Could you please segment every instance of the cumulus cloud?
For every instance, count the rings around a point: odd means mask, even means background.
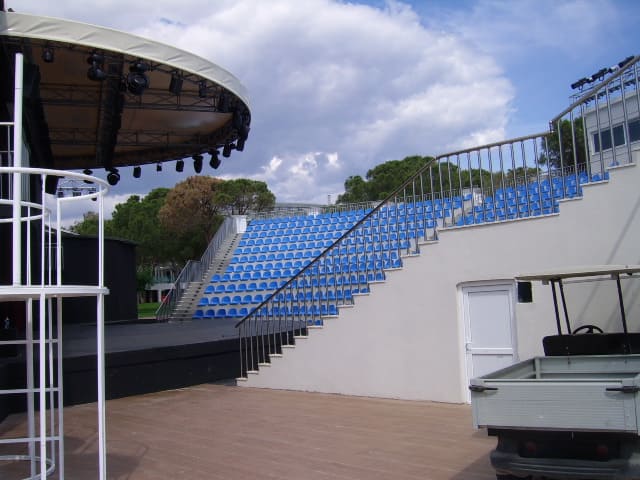
[[[111,0],[90,8],[67,0],[50,6],[31,1],[21,1],[17,9],[81,20],[126,30],[191,51],[227,68],[247,86],[251,95],[252,129],[245,151],[225,160],[216,174],[264,179],[280,201],[323,202],[342,191],[342,182],[352,174],[364,175],[368,169],[384,161],[416,154],[431,155],[469,146],[470,142],[490,142],[504,137],[515,91],[497,63],[460,33],[426,26],[411,6],[391,0],[384,8],[326,0],[242,0],[209,2],[188,0],[178,3],[162,0],[141,6],[122,0]]]

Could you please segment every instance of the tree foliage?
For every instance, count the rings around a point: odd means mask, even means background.
[[[193,176],[178,184],[172,189],[162,188],[154,189],[145,196],[132,195],[123,203],[116,205],[110,220],[105,221],[105,234],[110,237],[130,240],[137,244],[137,265],[139,289],[148,283],[154,267],[158,265],[171,265],[180,268],[188,260],[200,257],[222,222],[224,213],[243,214],[250,210],[257,211],[273,206],[275,198],[264,182],[242,179],[226,181],[211,177]],[[80,221],[70,227],[71,231],[85,235],[98,235],[98,215],[94,212],[87,212]]]
[[[571,167],[577,163],[578,167],[585,165],[587,160],[587,149],[584,134],[583,121],[582,117],[574,118],[573,125],[573,132],[571,120],[566,119],[552,125],[552,131],[546,139],[541,139],[541,153],[539,158],[540,164],[547,164],[551,167],[557,169]]]
[[[538,173],[534,167],[525,169],[521,167],[506,172],[504,177],[499,171],[493,173],[486,169],[470,168],[451,162],[432,163],[416,180],[415,185],[416,192],[425,194],[447,192],[447,194],[460,195],[459,188],[481,187],[486,190],[501,188],[505,178],[528,176],[533,177]],[[346,192],[338,197],[338,203],[356,203],[370,201],[383,200],[423,167],[433,159],[429,157],[424,157],[412,156],[399,161],[395,160],[386,162],[375,167],[367,172],[366,180],[357,175],[348,177],[344,184]],[[411,184],[410,189],[415,187]]]
[[[75,223],[69,228],[70,231],[75,233],[79,235],[98,235],[98,224],[99,218],[98,213],[90,211],[85,213],[82,220]]]
[[[159,212],[159,219],[163,227],[174,234],[179,235],[187,234],[201,239],[206,246],[212,238],[221,222],[221,214],[224,210],[222,206],[214,200],[217,189],[223,180],[212,177],[200,176],[192,176],[177,184],[168,194],[165,202]]]
[[[224,181],[216,186],[214,197],[214,203],[218,204],[221,209],[225,209],[232,214],[243,215],[251,211],[257,212],[272,208],[275,203],[275,195],[268,188],[265,182],[241,178]]]
[[[359,176],[351,176],[344,182],[345,193],[338,197],[337,203],[355,203],[369,201],[383,200],[397,188],[407,179],[430,161],[431,157],[410,156],[402,160],[392,160],[378,165],[366,173],[366,181]]]

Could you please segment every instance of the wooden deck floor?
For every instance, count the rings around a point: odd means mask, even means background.
[[[487,457],[496,442],[483,431],[476,431],[472,428],[470,406],[367,398],[310,393],[254,389],[220,385],[202,385],[188,388],[107,401],[108,477],[112,479],[345,479],[444,479],[467,480],[496,479]],[[96,478],[96,405],[90,404],[65,408],[66,478],[83,480]],[[0,437],[12,437],[24,428],[24,415],[13,415],[0,424]],[[17,466],[0,462],[0,479],[13,479]],[[0,445],[0,454],[7,453],[6,446]]]

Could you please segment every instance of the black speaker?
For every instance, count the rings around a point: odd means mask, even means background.
[[[60,177],[52,175],[47,175],[45,182],[45,193],[53,195],[55,195],[57,188],[58,182]]]

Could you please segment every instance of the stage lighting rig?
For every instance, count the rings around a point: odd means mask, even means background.
[[[180,95],[182,90],[183,80],[181,76],[176,72],[172,73],[172,74],[169,86],[169,92],[176,96]]]
[[[201,173],[203,165],[203,156],[199,154],[196,154],[192,156],[194,163],[194,170],[197,174]]]
[[[234,145],[230,143],[226,143],[223,148],[223,152],[222,153],[223,157],[227,158],[230,157],[231,153],[231,152],[235,147]]]
[[[207,85],[206,80],[202,80],[198,82],[198,94],[199,98],[206,98],[207,96]]]
[[[115,168],[111,168],[110,170],[109,168],[109,172],[107,175],[107,181],[111,186],[115,186],[120,180],[120,175],[117,169]]]
[[[46,63],[53,63],[54,61],[54,50],[48,45],[43,48],[42,53],[42,60]]]
[[[211,168],[216,169],[220,166],[221,162],[220,158],[219,157],[219,153],[217,149],[213,149],[208,153],[212,156],[211,157],[209,164]]]
[[[90,66],[87,72],[87,76],[90,80],[97,81],[102,81],[107,78],[107,74],[104,70],[104,56],[96,52],[94,52],[87,58],[87,62]]]
[[[162,172],[162,165],[161,163],[157,163],[156,168],[156,172]]]
[[[140,178],[141,176],[141,167],[139,166],[135,166],[133,170],[133,177],[136,178]]]
[[[176,172],[182,172],[184,168],[184,162],[181,158],[180,160],[177,160],[175,170],[176,168]]]
[[[141,61],[136,61],[131,64],[129,68],[129,73],[127,76],[127,87],[129,92],[135,95],[141,95],[150,86],[148,76],[144,73],[149,70],[149,66],[145,63]]]

